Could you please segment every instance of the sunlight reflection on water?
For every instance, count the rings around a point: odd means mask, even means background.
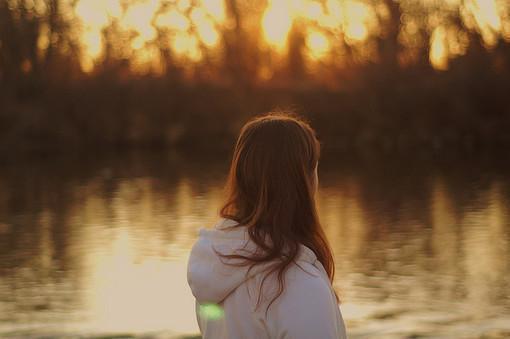
[[[4,167],[0,173],[0,336],[16,337],[79,334],[87,337],[122,333],[168,337],[198,333],[194,301],[186,282],[186,260],[199,228],[213,226],[220,205],[226,163],[213,165],[206,174],[200,165],[152,155],[93,161],[84,165],[62,158],[58,163],[32,162]],[[510,238],[509,215],[510,177],[488,171],[481,180],[481,173],[439,172],[432,168],[415,171],[398,170],[384,165],[370,169],[354,165],[346,170],[334,162],[321,168],[321,186],[318,199],[322,221],[334,249],[337,270],[335,284],[342,300],[341,308],[351,337],[403,338],[413,335],[428,335],[436,337],[503,337],[510,332]]]

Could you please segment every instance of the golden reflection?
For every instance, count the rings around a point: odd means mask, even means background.
[[[441,275],[442,285],[445,287],[437,290],[438,295],[446,300],[455,298],[455,276],[450,273],[455,272],[457,263],[458,254],[460,247],[458,234],[458,230],[460,226],[454,215],[454,204],[447,192],[445,183],[440,178],[436,178],[432,184],[431,205],[431,245],[436,266],[435,273]]]
[[[186,279],[186,260],[170,261],[148,257],[141,257],[136,248],[136,241],[128,229],[123,228],[115,230],[114,239],[106,251],[92,248],[88,258],[88,292],[85,298],[87,305],[87,311],[91,316],[90,325],[95,331],[114,332],[123,332],[128,331],[134,333],[161,331],[169,328],[179,333],[191,333],[197,330],[194,316],[193,297],[189,291]]]
[[[360,186],[355,180],[349,179],[343,183],[339,183],[334,187],[321,189],[320,193],[319,206],[322,221],[329,239],[333,244],[333,250],[339,255],[350,257],[356,257],[363,252],[363,247],[366,243],[367,231],[367,222],[360,203],[359,194]],[[346,262],[345,273],[350,272],[351,265],[355,265],[355,262]]]
[[[507,237],[505,235],[508,222],[508,205],[503,203],[504,200],[502,184],[498,182],[494,182],[490,187],[488,194],[488,219],[490,242],[492,245],[490,249],[494,259],[493,270],[490,274],[489,278],[492,282],[496,282],[497,278],[497,274],[494,272],[503,272],[504,276],[508,276],[508,267],[506,258],[510,255]]]
[[[64,326],[76,335],[86,331],[89,335],[118,333],[145,336],[172,330],[171,336],[198,333],[195,312],[195,302],[186,281],[187,257],[200,227],[212,227],[222,200],[222,188],[219,182],[199,176],[169,175],[165,178],[139,177],[109,177],[106,173],[78,183],[71,178],[46,196],[36,193],[29,203],[43,208],[22,219],[37,226],[19,234],[19,248],[6,253],[21,263],[13,270],[6,270],[6,279],[0,282],[0,301],[12,300],[4,309],[21,312],[38,320],[53,314],[58,332]],[[509,307],[506,299],[509,251],[508,234],[509,215],[507,181],[470,186],[467,178],[448,181],[447,177],[432,178],[430,192],[424,195],[384,182],[384,178],[376,176],[378,187],[362,173],[350,175],[335,173],[325,178],[317,197],[321,220],[334,251],[337,274],[334,284],[340,291],[343,314],[353,336],[363,336],[365,329],[386,326],[394,333],[423,325],[417,318],[441,318],[446,312],[453,323],[431,323],[427,331],[448,329],[454,332],[474,318],[480,320],[480,327],[490,328],[493,313],[508,323],[508,318],[498,307]],[[0,212],[12,213],[7,204],[15,195],[10,187],[0,193]],[[0,222],[1,236],[11,236],[15,228],[6,224],[17,223],[17,217]],[[209,304],[202,310],[212,317],[221,316],[221,310]],[[427,220],[430,225],[422,225],[412,220]],[[67,201],[64,207],[54,201]],[[22,191],[24,199],[31,194]]]
[[[40,249],[39,264],[42,269],[47,270],[51,270],[51,262],[54,255],[54,250],[51,239],[52,228],[54,225],[53,215],[51,211],[47,210],[43,210],[40,214],[39,219],[39,223],[41,231],[40,245]]]
[[[195,319],[194,299],[186,282],[186,265],[190,247],[195,238],[198,228],[212,224],[217,211],[221,189],[210,189],[205,196],[196,197],[187,179],[179,181],[173,192],[156,192],[154,182],[146,177],[120,181],[111,202],[106,201],[95,193],[101,187],[91,184],[78,193],[88,197],[84,202],[85,208],[76,210],[73,223],[83,225],[77,230],[80,234],[72,239],[72,246],[82,258],[81,287],[85,294],[81,296],[89,330],[100,333],[113,333],[117,332],[144,333],[171,330],[176,333],[196,333],[198,329]],[[111,223],[115,224],[114,228],[107,227]],[[169,207],[171,214],[167,215]]]
[[[483,202],[485,206],[483,209],[473,209],[464,215],[463,222],[464,231],[462,235],[463,248],[464,252],[463,264],[466,274],[467,301],[473,305],[477,313],[490,312],[493,307],[493,303],[500,298],[495,288],[501,276],[507,276],[508,272],[508,255],[505,226],[509,224],[505,212],[505,207],[501,202],[501,186],[497,183],[493,183],[488,191],[483,194]]]

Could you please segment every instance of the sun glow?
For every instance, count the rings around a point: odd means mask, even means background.
[[[190,36],[185,33],[180,33],[175,35],[172,41],[172,46],[175,53],[180,56],[184,56],[190,58],[191,60],[198,61],[201,57],[201,53],[198,45],[198,41],[196,37]]]
[[[442,70],[446,70],[448,67],[448,51],[446,29],[442,26],[438,26],[434,31],[431,39],[430,54],[429,56],[431,64],[437,69]]]
[[[80,22],[80,39],[83,49],[82,67],[86,70],[92,70],[95,62],[103,56],[105,43],[104,30],[112,25],[123,35],[115,44],[130,52],[125,55],[131,59],[148,61],[153,58],[152,64],[157,63],[162,54],[156,51],[166,45],[175,56],[197,62],[203,58],[205,51],[221,48],[223,30],[229,30],[231,18],[227,18],[226,0],[176,0],[172,1],[154,0],[140,0],[129,2],[122,0],[78,0],[74,11]],[[303,35],[307,55],[310,60],[320,60],[330,55],[336,40],[354,46],[363,53],[364,47],[372,38],[381,36],[383,21],[387,19],[390,12],[384,3],[376,6],[360,0],[267,0],[259,18],[263,41],[262,47],[284,55],[290,32],[295,28]],[[478,31],[488,47],[494,46],[500,37],[510,41],[510,6],[503,0],[450,0],[443,5],[450,10],[458,10],[463,23],[468,29]],[[433,66],[443,70],[446,66],[448,59],[464,53],[466,43],[461,31],[457,36],[441,19],[441,11],[428,6],[426,0],[420,0],[427,10],[428,21],[439,21],[431,28],[430,51],[430,60]],[[409,25],[402,24],[403,35],[413,34],[407,29]],[[413,8],[408,0],[400,0],[403,7]],[[412,46],[413,36],[404,37]],[[416,26],[415,35],[420,27]],[[41,45],[45,44],[41,38]]]
[[[309,52],[312,58],[319,59],[324,56],[328,52],[330,48],[330,44],[328,39],[323,33],[316,31],[312,31],[308,34],[306,42]]]
[[[83,25],[82,29],[81,40],[85,50],[85,56],[82,62],[82,66],[86,71],[90,71],[93,66],[93,60],[98,58],[102,50],[102,42],[101,31],[110,21],[114,17],[119,17],[121,13],[121,9],[119,1],[113,0],[80,0],[77,4],[75,8],[76,15],[80,18]]]
[[[293,20],[289,8],[288,3],[280,0],[281,1],[272,1],[268,7],[262,20],[262,25],[266,41],[276,47],[283,48],[286,42],[287,37],[292,25]]]
[[[210,47],[215,46],[219,39],[219,35],[215,29],[214,24],[208,17],[206,10],[202,8],[194,8],[191,13],[191,18],[194,26],[198,33],[200,40],[205,44]]]
[[[159,0],[150,0],[134,4],[129,7],[120,20],[121,27],[125,30],[135,32],[143,43],[155,38],[156,34],[156,30],[151,23],[155,12],[159,5]]]
[[[158,28],[164,28],[175,29],[179,30],[184,31],[188,30],[191,24],[189,20],[181,13],[177,10],[173,9],[165,13],[158,15],[156,19],[155,23]]]
[[[344,29],[347,40],[353,42],[359,42],[363,41],[368,37],[369,33],[368,25],[370,24],[371,20],[373,20],[372,15],[373,14],[368,6],[360,2],[348,1],[345,5],[345,13],[346,19],[344,25]]]
[[[501,32],[502,28],[501,20],[499,14],[497,4],[495,0],[470,0],[465,2],[465,7],[471,14],[474,18],[477,27],[485,43],[490,46],[494,46],[497,40],[497,35]]]
[[[188,58],[193,61],[199,61],[202,55],[199,47],[200,43],[209,48],[213,48],[220,42],[217,24],[225,20],[225,11],[223,0],[205,0],[193,2],[186,0],[180,0],[169,5],[160,0],[141,0],[127,6],[120,0],[79,0],[75,8],[75,14],[81,23],[80,34],[80,39],[84,52],[82,66],[85,71],[92,71],[95,61],[101,57],[104,45],[104,30],[115,22],[117,29],[128,38],[117,43],[127,45],[133,53],[129,56],[133,60],[132,64],[144,71],[147,65],[152,69],[160,57],[156,47],[156,40],[160,34],[164,35],[172,51],[176,56]]]
[[[501,28],[501,21],[498,12],[497,5],[495,0],[472,0],[467,2],[467,6],[471,7],[471,10],[477,22],[480,27],[488,27],[498,32]]]

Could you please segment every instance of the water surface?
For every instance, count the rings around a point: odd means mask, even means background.
[[[118,335],[165,338],[196,335],[198,331],[194,311],[194,300],[186,283],[186,260],[199,228],[210,227],[216,222],[228,161],[228,154],[186,155],[168,152],[134,152],[121,154],[46,156],[6,161],[0,167],[0,337],[96,337]],[[335,285],[342,300],[341,308],[351,338],[502,338],[510,336],[510,166],[499,157],[407,156],[357,156],[327,153],[319,165],[320,191],[318,197],[321,219],[332,244],[336,261]]]

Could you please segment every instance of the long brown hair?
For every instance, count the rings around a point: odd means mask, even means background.
[[[325,269],[332,283],[334,276],[334,263],[331,249],[319,221],[314,196],[315,191],[314,174],[320,155],[320,144],[314,131],[307,122],[291,113],[278,112],[256,117],[244,125],[237,140],[227,182],[228,199],[220,211],[220,216],[237,221],[241,225],[247,226],[250,239],[261,249],[252,256],[236,254],[227,255],[218,253],[224,258],[243,259],[241,263],[233,264],[239,266],[250,265],[249,270],[257,264],[275,262],[263,278],[257,303],[257,308],[261,298],[262,286],[266,278],[274,272],[278,273],[278,291],[266,308],[266,315],[270,305],[284,292],[285,272],[294,261],[299,253],[300,244],[305,245],[313,251]]]

